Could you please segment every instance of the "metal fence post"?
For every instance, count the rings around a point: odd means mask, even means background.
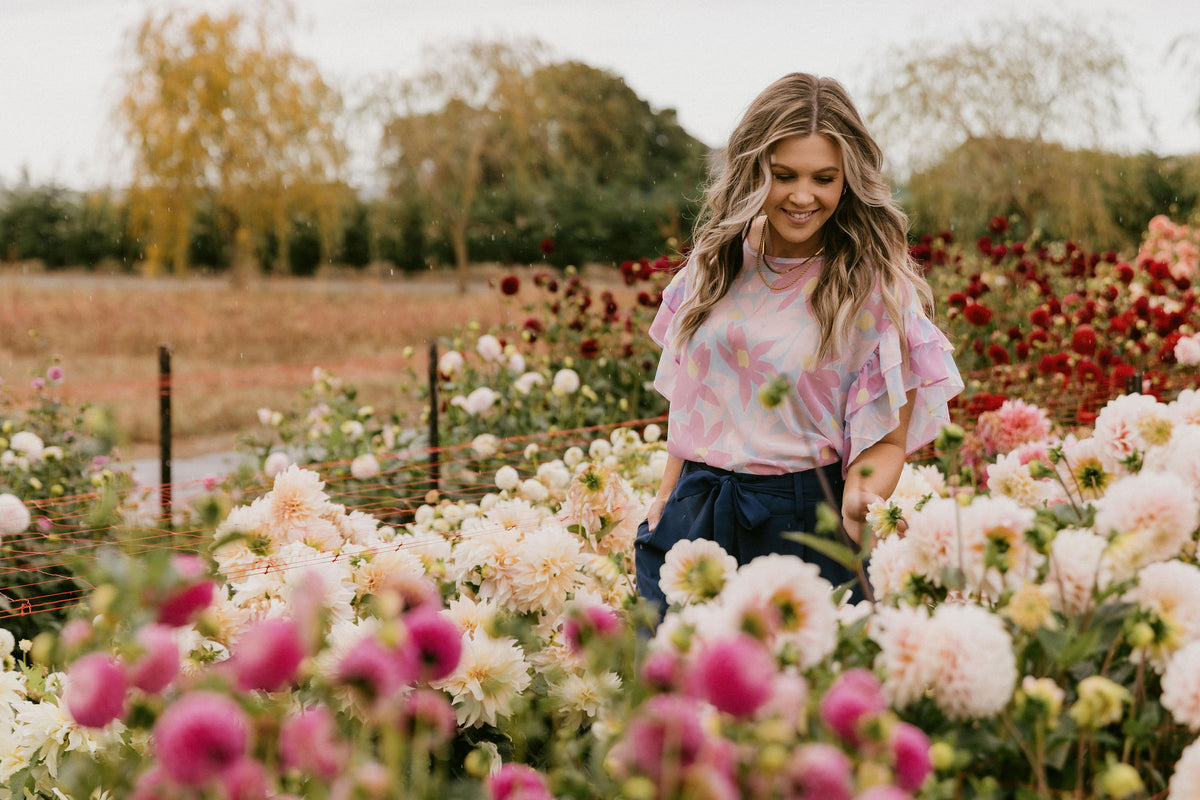
[[[159,361],[159,405],[160,427],[160,506],[161,520],[164,527],[170,528],[173,524],[171,457],[172,458],[171,382],[171,354],[170,345],[159,345],[158,357]]]
[[[436,340],[430,340],[428,344],[428,393],[429,397],[428,432],[429,445],[428,470],[429,490],[434,493],[440,490],[440,462],[438,420],[439,399],[438,394],[438,357]]]

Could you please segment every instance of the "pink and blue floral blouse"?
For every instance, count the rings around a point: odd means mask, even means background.
[[[676,316],[686,297],[689,266],[682,268],[664,291],[662,304],[650,328],[650,337],[664,348],[653,385],[670,402],[667,449],[670,455],[737,472],[778,475],[842,461],[844,472],[860,453],[895,429],[908,391],[916,389],[915,405],[908,430],[906,451],[910,453],[931,442],[949,419],[947,402],[964,388],[952,356],[953,348],[943,333],[927,318],[915,300],[903,312],[902,325],[907,337],[907,360],[902,352],[900,337],[877,292],[866,301],[846,350],[819,364],[814,360],[820,332],[808,302],[823,263],[816,261],[796,284],[782,291],[769,291],[756,272],[756,253],[744,243],[744,266],[727,295],[721,299],[681,352],[674,345]],[[761,388],[782,374],[794,389],[778,407],[768,408],[759,398]],[[771,259],[777,269],[797,264],[797,260]]]

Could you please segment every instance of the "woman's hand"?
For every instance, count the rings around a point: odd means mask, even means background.
[[[856,544],[861,544],[863,527],[867,513],[868,506],[883,499],[876,493],[863,489],[847,489],[843,495],[842,516],[843,526],[851,539]]]
[[[651,503],[648,509],[646,518],[648,523],[649,530],[652,531],[656,528],[661,518],[666,501],[665,498],[656,497]]]

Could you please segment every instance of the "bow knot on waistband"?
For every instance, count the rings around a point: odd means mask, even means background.
[[[707,493],[705,508],[711,507],[716,519],[736,519],[739,526],[747,530],[753,530],[767,521],[770,516],[769,510],[757,495],[757,491],[729,475],[720,475],[704,470],[695,470],[687,473],[681,477],[675,491],[680,499]]]

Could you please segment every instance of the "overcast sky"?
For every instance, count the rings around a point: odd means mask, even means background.
[[[684,128],[710,145],[722,145],[738,116],[758,91],[783,73],[799,70],[837,76],[856,97],[866,93],[865,80],[883,51],[915,41],[959,36],[1003,15],[1021,17],[1042,9],[1066,21],[1083,13],[1118,40],[1131,66],[1138,96],[1129,99],[1131,126],[1125,147],[1171,153],[1200,151],[1200,126],[1194,114],[1200,99],[1200,75],[1186,73],[1179,59],[1167,60],[1167,49],[1181,32],[1200,32],[1200,4],[1195,0],[1006,0],[1000,3],[967,0],[408,0],[295,0],[300,23],[294,37],[296,50],[314,59],[332,80],[350,83],[383,70],[405,75],[416,68],[422,45],[475,36],[536,36],[560,55],[614,71],[656,108],[674,107]],[[33,183],[52,181],[77,188],[124,181],[110,112],[120,94],[119,69],[128,31],[151,10],[179,0],[0,0],[0,184],[12,185],[26,168]],[[227,7],[231,0],[190,0],[184,7]],[[1137,122],[1143,104],[1151,126]]]

